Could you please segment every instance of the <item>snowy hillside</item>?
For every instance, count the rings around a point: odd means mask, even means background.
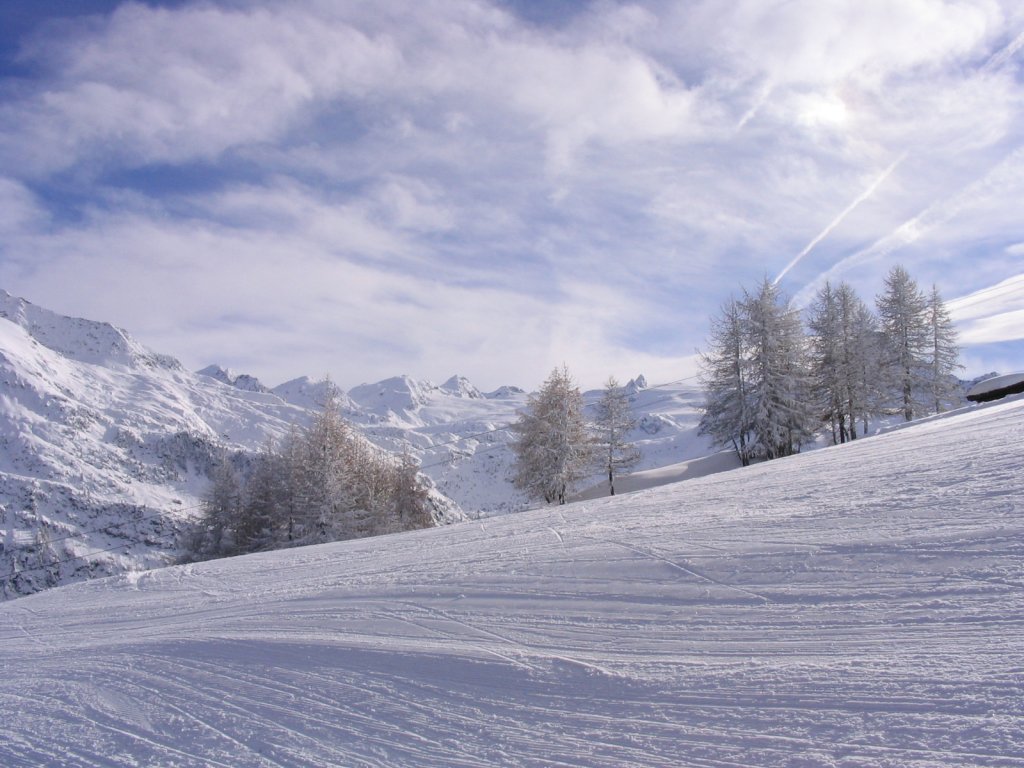
[[[408,534],[223,560],[77,584],[0,605],[0,764],[7,766],[320,766],[653,765],[666,766],[1024,766],[1024,494],[1020,480],[1024,440],[1024,398],[969,409],[846,445],[629,495]]]
[[[469,514],[488,515],[523,509],[532,502],[511,486],[513,454],[510,448],[513,433],[507,428],[527,405],[528,394],[521,389],[509,386],[484,395],[464,377],[454,376],[441,386],[403,376],[355,388],[348,393],[355,405],[346,415],[362,427],[365,435],[378,444],[392,451],[409,451],[421,460],[424,472],[432,478],[441,492],[455,500]],[[649,388],[641,375],[624,385],[630,393],[631,410],[638,423],[628,438],[642,450],[642,459],[636,471],[655,469],[706,456],[713,450],[708,439],[696,435],[703,395],[693,379]],[[607,494],[601,470],[596,466],[592,477],[581,485],[594,497]],[[602,390],[584,392],[589,414],[601,395]],[[739,464],[727,460],[715,465],[716,472]]]
[[[253,377],[212,365],[192,374],[173,358],[150,352],[123,331],[103,322],[65,317],[0,291],[0,558],[0,597],[16,596],[70,581],[166,564],[179,554],[178,538],[184,524],[196,515],[214,457],[223,450],[253,452],[308,420],[326,402],[329,383],[301,377],[270,389]],[[457,505],[475,517],[522,509],[529,502],[511,486],[510,425],[527,403],[527,393],[512,385],[484,394],[463,376],[455,375],[440,385],[403,376],[354,388],[336,398],[346,417],[377,445],[392,452],[410,452],[453,505],[436,496],[448,520],[460,517]],[[628,384],[639,424],[632,438],[644,449],[643,470],[704,456],[710,448],[696,433],[700,395],[692,384],[650,388],[640,377]],[[585,396],[592,404],[601,393],[593,391]]]
[[[255,452],[270,438],[284,437],[292,424],[307,424],[314,401],[322,404],[324,385],[301,380],[282,385],[280,394],[269,392],[248,377],[236,377],[224,372],[220,381],[212,368],[199,375],[187,372],[172,358],[149,352],[123,331],[104,323],[64,317],[0,291],[0,597],[18,596],[69,581],[164,565],[180,554],[178,537],[184,523],[196,515],[214,458],[223,450]]]

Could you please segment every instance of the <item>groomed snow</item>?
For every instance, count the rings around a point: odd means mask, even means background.
[[[1024,485],[1024,400],[1017,397],[851,444],[628,495],[408,534],[223,560],[74,585],[0,604],[0,766],[487,766],[1024,766]]]

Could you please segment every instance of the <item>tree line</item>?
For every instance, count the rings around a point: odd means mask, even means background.
[[[211,558],[300,545],[329,542],[434,526],[429,490],[412,456],[393,457],[370,444],[343,418],[335,397],[331,396],[306,430],[294,428],[279,445],[269,444],[256,458],[238,462],[225,455],[212,472],[212,482],[203,502],[203,514],[185,546],[193,558]]]
[[[889,271],[873,312],[847,283],[823,285],[804,317],[767,278],[739,299],[730,298],[712,320],[708,348],[701,355],[701,377],[706,399],[698,431],[719,447],[733,447],[743,464],[795,454],[825,429],[838,444],[867,433],[871,419],[900,413],[907,420],[957,404],[962,393],[954,373],[960,366],[955,327],[936,287],[926,295],[900,265]],[[294,430],[279,446],[269,446],[244,470],[228,459],[219,463],[204,504],[205,515],[191,537],[192,556],[212,557],[428,527],[434,524],[428,490],[413,458],[391,456],[370,445],[344,420],[333,396],[306,431]],[[579,389],[565,365],[554,370],[512,426],[514,460],[511,481],[532,498],[562,505],[578,482],[598,470],[607,475],[609,493],[615,495],[615,478],[641,460],[640,450],[627,438],[636,425],[627,391],[611,376],[588,419]]]
[[[755,459],[771,459],[793,454],[825,428],[837,444],[868,433],[870,419],[900,413],[906,421],[959,403],[962,394],[954,372],[960,368],[956,332],[937,287],[926,295],[902,266],[894,266],[887,275],[873,313],[848,283],[826,284],[817,292],[804,322],[799,312],[767,278],[753,291],[742,290],[742,299],[730,298],[712,320],[708,348],[701,356],[701,378],[706,398],[699,433],[710,436],[717,446],[733,448],[745,466]]]

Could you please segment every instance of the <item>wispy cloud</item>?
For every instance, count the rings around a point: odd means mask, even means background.
[[[961,342],[970,345],[995,344],[1002,342],[1024,340],[1024,270],[1020,274],[948,302],[948,308],[960,331]],[[1024,256],[1024,247],[1017,245],[1008,250],[1013,255]]]
[[[796,2],[592,3],[562,14],[521,15],[513,2],[442,0],[427,3],[211,0],[162,5],[125,3],[107,15],[42,25],[22,41],[18,69],[0,83],[0,284],[60,311],[112,320],[195,367],[221,361],[274,381],[329,372],[345,386],[401,372],[441,379],[458,370],[487,388],[513,382],[532,387],[564,360],[597,385],[608,374],[670,378],[703,342],[708,319],[726,295],[771,273],[800,296],[826,277],[850,278],[868,296],[892,261],[905,261],[924,283],[936,280],[947,294],[978,294],[971,327],[1014,311],[979,291],[1019,274],[1019,256],[1006,249],[1024,240],[1024,228],[1014,203],[1024,191],[1024,97],[1019,81],[1024,8],[1009,0],[907,0],[800,0]]]
[[[798,264],[811,250],[821,242],[846,219],[846,217],[862,203],[873,195],[878,188],[892,173],[905,158],[906,152],[891,164],[859,195],[788,263],[776,277],[773,283],[778,284],[792,268]]]

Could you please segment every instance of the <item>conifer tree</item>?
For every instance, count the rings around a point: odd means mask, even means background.
[[[748,465],[752,457],[750,449],[752,421],[748,390],[749,380],[749,361],[743,327],[742,305],[734,299],[730,299],[722,307],[718,316],[712,318],[708,352],[701,353],[701,380],[705,393],[705,402],[698,433],[711,437],[714,445],[721,447],[733,447],[744,466]]]
[[[834,288],[828,282],[820,289],[810,309],[808,322],[811,356],[812,391],[815,405],[824,420],[830,424],[834,442],[839,443],[857,438],[857,418],[866,424],[869,416],[875,412],[876,370],[876,320],[848,283],[843,282]]]
[[[234,552],[236,545],[236,528],[242,513],[242,490],[241,481],[228,455],[224,453],[214,467],[211,485],[203,499],[205,530],[201,540],[195,547],[206,555],[218,556]]]
[[[280,535],[275,529],[279,522],[279,510],[282,505],[284,493],[282,482],[286,476],[279,456],[274,450],[270,443],[255,460],[248,479],[244,484],[243,501],[236,530],[236,545],[239,550],[249,552],[271,548]]]
[[[434,524],[430,509],[429,488],[419,471],[419,465],[410,454],[405,453],[400,458],[393,474],[394,482],[392,497],[392,522],[389,530],[400,531],[430,527]]]
[[[916,411],[922,408],[921,393],[927,382],[929,343],[928,301],[916,283],[902,266],[897,265],[892,268],[885,279],[884,290],[876,302],[884,338],[883,374],[888,385],[896,392],[905,420],[912,420]]]
[[[225,457],[214,470],[202,527],[191,543],[192,553],[201,556],[214,556],[368,536],[435,525],[429,499],[429,488],[411,457],[392,458],[356,434],[342,416],[335,396],[330,395],[307,429],[293,428],[277,449],[270,445],[252,461],[248,477],[242,477]]]
[[[847,405],[850,395],[846,373],[843,327],[837,293],[827,281],[816,295],[809,314],[808,325],[810,345],[811,391],[815,405],[823,421],[828,422],[831,428],[833,443],[846,442],[850,434],[847,422]]]
[[[957,342],[957,332],[936,285],[933,284],[927,307],[928,337],[930,348],[930,362],[927,387],[930,400],[936,413],[942,412],[947,406],[959,403],[961,394],[959,384],[955,377],[955,372],[963,367],[959,362],[959,348]]]
[[[310,543],[346,539],[368,534],[359,523],[366,506],[365,494],[359,499],[360,481],[365,481],[371,470],[362,463],[367,457],[359,455],[351,428],[342,416],[335,396],[331,392],[304,436],[303,469],[297,473],[303,484],[301,495],[306,501],[304,513],[304,541]]]
[[[777,287],[765,278],[754,294],[746,293],[743,305],[743,326],[749,352],[750,381],[747,388],[752,412],[751,426],[755,452],[767,460],[797,453],[801,445],[814,435],[815,420],[810,398],[810,380],[807,370],[804,336],[799,314],[781,295]]]
[[[583,413],[582,396],[567,368],[553,370],[539,392],[530,396],[526,409],[512,426],[516,436],[512,445],[515,455],[513,483],[532,497],[542,499],[547,503],[557,502],[564,505],[568,493],[576,482],[583,477],[592,455],[592,447]]]
[[[846,350],[845,365],[849,400],[847,404],[847,413],[851,439],[857,438],[857,419],[862,421],[861,434],[866,435],[869,429],[869,419],[882,413],[883,392],[878,375],[882,350],[878,321],[871,309],[859,298],[848,284],[840,283],[837,294]]]
[[[615,495],[614,479],[617,473],[635,466],[641,458],[640,450],[625,438],[636,425],[636,420],[631,413],[628,394],[612,375],[607,381],[601,398],[595,406],[595,452],[608,476],[610,495]]]

